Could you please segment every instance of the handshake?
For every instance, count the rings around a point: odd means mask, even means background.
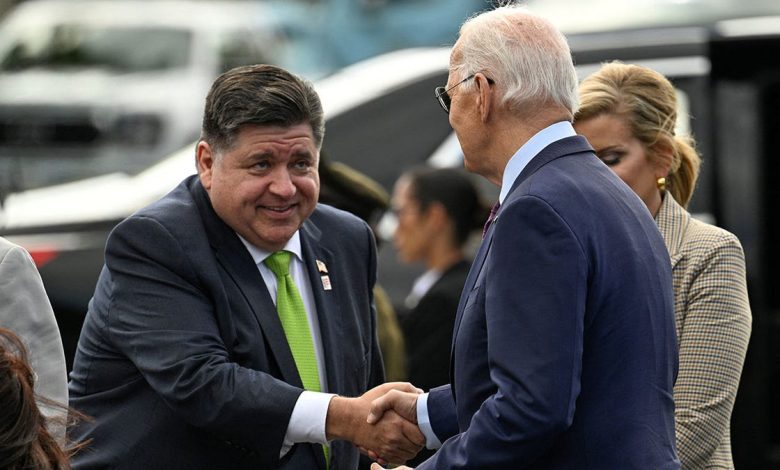
[[[329,406],[326,423],[326,432],[328,440],[339,439],[350,441],[365,454],[383,464],[389,463],[400,464],[415,456],[425,444],[425,438],[417,424],[417,398],[423,391],[408,383],[393,382],[380,385],[368,391],[360,397],[352,398],[337,396],[332,399]],[[375,464],[372,468],[382,468]]]

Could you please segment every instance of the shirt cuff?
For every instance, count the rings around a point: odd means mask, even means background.
[[[336,394],[331,394],[308,391],[304,391],[297,400],[291,415],[280,453],[280,458],[287,454],[295,443],[315,443],[324,445],[328,444],[325,431],[327,414],[330,401]]]
[[[417,416],[418,426],[426,439],[426,448],[433,450],[440,448],[442,444],[432,429],[428,412],[427,402],[429,394],[424,392],[417,400]]]

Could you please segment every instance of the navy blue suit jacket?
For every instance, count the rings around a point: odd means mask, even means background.
[[[442,448],[418,469],[679,469],[675,451],[673,385],[678,370],[670,260],[657,226],[642,201],[610,170],[596,158],[584,137],[574,136],[553,143],[532,159],[516,180],[480,248],[466,282],[456,318],[451,365],[451,384],[431,390],[428,407],[434,432],[445,441]]]
[[[189,178],[161,200],[120,223],[107,241],[106,260],[80,338],[70,385],[71,406],[94,418],[79,425],[73,436],[76,440],[93,439],[91,445],[74,458],[74,468],[215,469],[325,469],[324,454],[320,445],[298,444],[280,461],[279,454],[291,413],[303,387],[273,303],[255,263],[237,235],[214,213],[209,198],[196,176]],[[329,392],[355,397],[384,380],[376,334],[372,289],[375,281],[376,263],[373,236],[365,223],[346,213],[320,204],[300,229],[303,255],[310,277],[321,330]],[[350,443],[335,441],[331,454],[331,469],[356,469],[359,453]],[[315,260],[324,262],[333,290],[325,290]]]

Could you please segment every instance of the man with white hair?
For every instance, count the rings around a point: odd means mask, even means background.
[[[378,421],[385,410],[394,409],[419,426],[437,453],[417,469],[677,469],[680,465],[675,452],[673,387],[677,368],[670,262],[661,236],[643,202],[598,159],[585,139],[576,135],[570,123],[577,106],[577,78],[565,37],[550,23],[518,6],[505,6],[467,20],[452,51],[447,85],[435,91],[462,146],[466,168],[501,187],[499,202],[487,224],[484,238],[463,290],[454,328],[450,384],[433,389],[425,395],[393,391],[373,402],[369,422]]]

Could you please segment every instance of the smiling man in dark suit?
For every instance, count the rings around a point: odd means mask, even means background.
[[[320,100],[309,83],[277,67],[259,65],[234,69],[218,77],[207,97],[201,138],[196,149],[198,175],[187,178],[167,196],[120,223],[108,238],[105,264],[81,334],[70,385],[71,405],[95,419],[81,424],[72,437],[92,443],[73,460],[75,468],[105,468],[356,469],[358,464],[357,446],[375,451],[384,461],[403,461],[415,454],[424,440],[417,427],[397,417],[394,424],[371,426],[365,422],[371,400],[393,387],[414,391],[409,384],[385,384],[375,330],[375,311],[371,292],[375,282],[376,258],[373,236],[367,224],[342,211],[317,204],[319,185],[317,170],[324,129]]]
[[[505,6],[467,20],[452,51],[447,86],[435,91],[463,148],[466,168],[500,186],[499,202],[465,284],[454,326],[450,383],[421,396],[393,390],[373,404],[372,422],[387,409],[396,409],[425,430],[429,446],[441,448],[417,469],[679,469],[675,451],[673,384],[678,370],[670,262],[660,233],[642,201],[598,159],[585,139],[575,135],[571,122],[577,103],[577,78],[566,39],[549,22],[517,6]]]

